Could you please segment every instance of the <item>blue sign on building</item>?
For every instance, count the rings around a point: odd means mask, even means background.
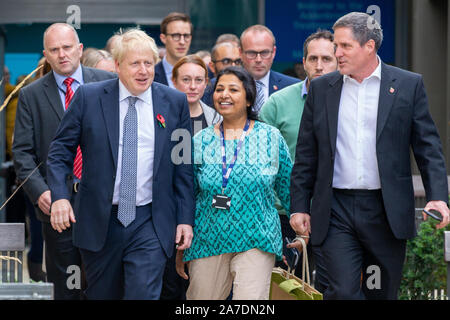
[[[277,49],[275,61],[280,62],[299,62],[303,56],[303,42],[310,34],[315,32],[318,28],[325,29],[332,31],[332,27],[338,18],[348,13],[356,11],[369,13],[374,18],[381,22],[384,38],[379,54],[382,60],[387,63],[394,63],[395,57],[395,1],[389,0],[340,0],[336,1],[320,0],[266,0],[265,15],[265,25],[272,30],[276,38],[277,44]]]

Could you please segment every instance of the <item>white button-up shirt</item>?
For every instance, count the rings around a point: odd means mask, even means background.
[[[137,180],[136,205],[141,206],[152,202],[152,189],[154,154],[155,145],[154,132],[154,121],[152,95],[151,86],[146,91],[139,95],[135,106],[137,111],[138,125],[138,149]],[[124,120],[129,106],[128,97],[132,95],[119,79],[119,142],[117,168],[113,198],[113,204],[118,205],[119,201],[119,194],[121,177],[122,161],[123,139],[123,130]]]
[[[335,160],[334,167],[333,187],[343,189],[381,189],[376,152],[376,133],[378,108],[381,77],[381,62],[378,57],[378,66],[372,74],[360,83],[348,76],[344,75],[338,117],[338,123]]]

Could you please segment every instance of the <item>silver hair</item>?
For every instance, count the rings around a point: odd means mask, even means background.
[[[361,46],[368,42],[371,38],[375,42],[375,46],[376,52],[380,48],[383,40],[383,32],[381,26],[378,21],[369,15],[365,13],[359,12],[352,12],[343,16],[337,20],[333,26],[334,31],[338,28],[345,27],[351,29],[355,40],[359,42]]]

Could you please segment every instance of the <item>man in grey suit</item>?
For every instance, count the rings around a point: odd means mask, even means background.
[[[50,224],[50,214],[51,194],[47,184],[46,175],[47,168],[46,163],[49,146],[74,93],[82,84],[114,78],[114,74],[94,69],[83,67],[80,63],[83,47],[79,40],[76,30],[70,25],[63,23],[55,23],[48,27],[44,34],[43,40],[44,48],[43,53],[53,70],[40,79],[23,88],[20,92],[16,116],[14,140],[12,149],[15,169],[19,180],[24,181],[41,162],[39,170],[35,171],[24,185],[25,191],[36,208],[37,217],[42,222],[43,234],[45,244],[47,280],[54,284],[55,299],[80,299],[82,290],[68,288],[67,279],[71,274],[67,269],[70,265],[81,266],[81,260],[79,252],[72,244],[72,230],[68,229],[61,233],[54,230]],[[67,185],[72,191],[72,198],[76,195],[81,169],[81,159],[77,157],[76,175],[67,177]]]
[[[439,135],[429,112],[422,76],[417,74],[384,64],[377,54],[382,42],[383,36],[380,24],[367,14],[354,12],[340,18],[333,27],[339,72],[330,73],[313,80],[310,86],[301,122],[291,183],[291,225],[298,234],[307,235],[310,231],[312,244],[321,248],[330,283],[324,294],[324,299],[396,299],[400,284],[407,240],[416,235],[413,185],[411,175],[410,148],[412,150],[423,179],[428,202],[425,209],[439,211],[443,221],[436,228],[444,228],[449,221],[447,174]]]

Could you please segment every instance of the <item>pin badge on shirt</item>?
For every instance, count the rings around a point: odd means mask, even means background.
[[[389,92],[390,94],[394,94],[395,93],[395,89],[392,87],[390,87]]]
[[[278,88],[276,85],[273,85],[273,88],[275,91],[279,89]]]

